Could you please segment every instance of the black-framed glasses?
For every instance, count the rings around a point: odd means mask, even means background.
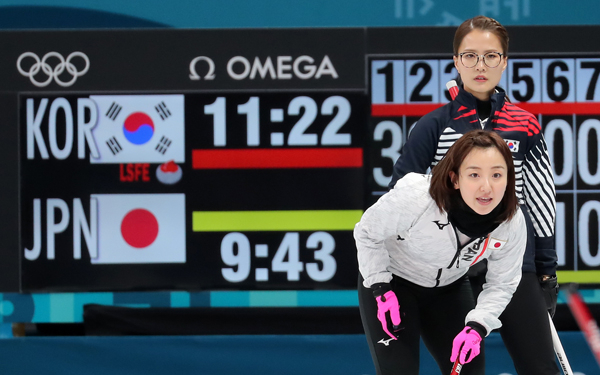
[[[479,62],[481,57],[483,57],[483,61],[486,66],[490,68],[494,68],[500,65],[502,58],[504,55],[503,53],[495,52],[489,52],[485,54],[481,55],[471,52],[462,52],[464,53],[459,53],[459,57],[462,64],[467,68],[472,68],[476,66]]]

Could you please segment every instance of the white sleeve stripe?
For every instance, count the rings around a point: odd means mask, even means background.
[[[528,206],[537,236],[540,237],[552,236],[553,232],[553,221],[551,222],[548,221],[548,210],[545,210],[546,215],[543,213],[541,208],[538,204],[539,200],[537,200],[529,194],[527,194],[527,188],[526,191],[526,201]]]
[[[539,149],[537,146],[538,155],[534,155],[533,150],[528,154],[532,157],[527,159],[528,163],[531,167],[532,163],[534,163],[539,167],[534,169],[538,178],[541,177],[540,183],[545,187],[548,194],[554,197],[555,193],[555,189],[554,182],[553,173],[547,153]]]
[[[542,158],[543,168],[545,170],[549,172],[546,175],[545,185],[549,187],[552,192],[553,195],[555,195],[555,188],[553,174],[549,159],[545,158],[543,160]]]
[[[548,187],[548,184],[546,183],[547,179],[546,171],[542,171],[538,169],[529,169],[525,179],[525,186],[531,195],[535,194],[544,204],[548,208],[555,208],[555,196],[554,189]],[[551,217],[555,216],[552,212]]]
[[[535,150],[541,155],[545,154],[537,147],[527,155],[527,159],[525,179],[525,193],[527,206],[529,207],[537,236],[552,236],[554,229],[555,211],[556,209],[554,184],[549,181],[553,181],[552,171],[545,159],[536,157]]]
[[[450,148],[455,142],[456,141],[446,142],[440,142],[442,141],[438,142],[438,148]]]
[[[531,163],[528,167],[528,172],[526,182],[527,193],[532,199],[534,195],[539,199],[535,201],[538,205],[545,204],[536,212],[539,216],[545,214],[546,221],[550,218],[550,223],[554,223],[555,207],[555,193],[553,184],[548,183],[548,181],[552,181],[552,170],[547,168],[543,168],[543,163],[541,163],[540,159],[535,158],[534,163],[537,164],[538,168],[532,168]],[[540,220],[544,219],[543,217],[537,219]]]
[[[526,198],[526,202],[530,210],[532,218],[539,223],[540,230],[543,230],[544,235],[551,236],[553,232],[554,220],[554,213],[555,209],[553,205],[549,200],[542,197],[532,184],[526,183],[524,194]]]
[[[535,218],[534,213],[530,208],[530,211],[531,215],[530,215],[534,229],[535,233],[537,237],[550,237],[552,236],[547,234],[548,227],[547,223],[541,223]]]

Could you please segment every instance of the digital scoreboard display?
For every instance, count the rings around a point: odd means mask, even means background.
[[[102,95],[46,97],[22,96],[22,163],[21,183],[30,188],[22,190],[23,284],[29,288],[44,288],[55,278],[57,287],[120,288],[125,282],[132,286],[165,287],[165,281],[191,288],[200,284],[223,289],[231,285],[242,288],[309,288],[316,285],[352,288],[356,270],[353,242],[349,233],[362,214],[364,187],[353,182],[363,180],[363,147],[362,126],[367,118],[361,95],[318,92],[309,94],[215,95]],[[55,277],[56,269],[71,269],[68,273]]]
[[[5,87],[0,103],[13,127],[4,130],[7,143],[1,157],[12,162],[8,175],[18,188],[0,198],[7,211],[2,234],[19,247],[2,249],[6,263],[15,269],[13,278],[0,280],[5,289],[22,291],[173,290],[236,290],[355,289],[358,271],[352,230],[366,208],[386,192],[393,167],[412,125],[423,115],[451,100],[444,85],[457,75],[450,52],[454,28],[354,29],[188,30],[96,31],[10,33],[13,40],[2,68]],[[555,173],[557,200],[556,237],[560,271],[591,272],[600,270],[599,217],[600,57],[587,47],[527,44],[529,33],[552,32],[552,28],[520,28],[510,38],[525,40],[509,56],[509,63],[500,84],[514,103],[537,116],[545,135]]]

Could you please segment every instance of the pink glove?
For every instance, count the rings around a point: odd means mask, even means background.
[[[468,363],[480,353],[480,343],[482,339],[479,333],[470,327],[467,326],[457,335],[453,341],[452,353],[450,360],[451,362],[455,362],[458,356],[460,364]],[[465,359],[470,352],[468,360]]]
[[[388,324],[386,318],[386,313],[389,311],[393,327],[392,328],[395,332],[400,330],[400,326],[401,321],[399,308],[400,309],[397,297],[394,292],[390,290],[381,296],[377,296],[376,299],[378,307],[378,311],[377,316],[382,325],[383,330],[393,339],[397,341],[397,337],[390,332],[388,328]]]

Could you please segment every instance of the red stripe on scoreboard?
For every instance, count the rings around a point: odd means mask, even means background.
[[[437,103],[433,104],[373,104],[371,108],[372,116],[376,117],[399,116],[421,116],[430,112],[442,106],[444,104]]]
[[[574,114],[583,115],[595,115],[600,114],[600,103],[582,102],[578,103],[574,102],[569,103],[565,102],[539,103],[518,102],[514,104],[518,107],[535,115],[539,114],[550,115],[570,115]],[[377,117],[416,116],[422,116],[444,105],[443,103],[437,103],[435,104],[372,104],[371,109],[372,116]]]
[[[359,148],[301,148],[297,149],[250,149],[192,150],[192,163],[193,169],[263,169],[286,168],[358,168],[363,166],[363,150]]]
[[[527,103],[515,103],[516,106],[533,114],[558,115],[570,115],[574,114],[583,115],[587,115],[600,114],[600,103],[591,103],[587,102],[579,103],[556,102],[550,103]]]

